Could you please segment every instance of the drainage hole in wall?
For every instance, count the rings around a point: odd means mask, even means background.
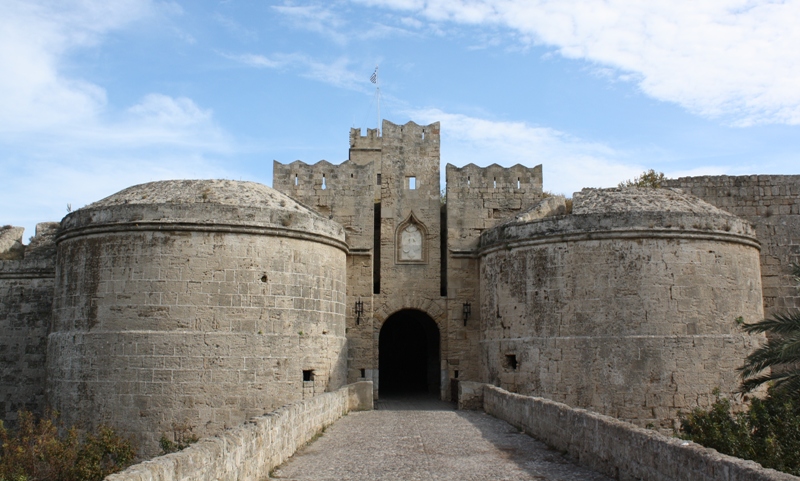
[[[268,280],[268,278],[266,274],[265,274],[260,277],[261,282],[266,283]]]

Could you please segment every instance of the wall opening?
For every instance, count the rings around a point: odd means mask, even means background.
[[[435,321],[422,311],[408,309],[397,312],[386,320],[381,329],[379,339],[379,395],[420,394],[440,395],[440,333]]]
[[[509,354],[505,355],[504,363],[503,364],[506,369],[513,370],[515,371],[517,369],[518,363],[516,356],[516,355],[512,354]]]
[[[381,265],[380,261],[381,257],[381,203],[377,201],[374,205],[374,220],[373,243],[373,256],[372,260],[373,270],[373,294],[380,294],[380,275]]]
[[[327,189],[326,182],[325,174],[322,174],[322,183],[321,187],[324,191],[325,190]]]
[[[446,204],[442,204],[440,211],[440,296],[445,297],[447,296],[447,261],[448,257],[447,242],[447,213]]]
[[[312,370],[303,370],[302,373],[303,377],[303,381],[306,382],[314,381],[314,371]]]
[[[407,178],[407,189],[412,190],[416,190],[416,177],[412,176],[408,177]]]

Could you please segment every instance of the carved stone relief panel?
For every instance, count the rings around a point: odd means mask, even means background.
[[[397,229],[396,238],[396,248],[397,252],[396,259],[397,263],[427,263],[426,240],[426,230],[423,224],[418,221],[412,213]]]

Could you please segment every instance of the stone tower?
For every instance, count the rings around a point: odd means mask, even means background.
[[[541,166],[505,168],[495,165],[483,169],[472,165],[459,169],[448,165],[447,203],[445,207],[440,185],[440,123],[423,126],[410,122],[402,126],[383,120],[382,131],[370,128],[364,136],[359,129],[351,129],[349,159],[336,166],[324,160],[315,164],[274,162],[273,187],[343,225],[349,247],[347,296],[348,382],[364,379],[374,380],[378,392],[389,393],[396,390],[428,391],[450,399],[450,379],[478,379],[477,350],[480,335],[477,312],[464,319],[472,305],[478,306],[478,274],[476,250],[480,232],[497,224],[502,219],[536,203],[542,195]],[[448,217],[456,216],[449,226]]]

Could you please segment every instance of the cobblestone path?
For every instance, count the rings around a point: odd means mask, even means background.
[[[274,471],[271,479],[324,481],[411,480],[464,481],[471,480],[606,481],[610,478],[571,463],[567,458],[502,421],[478,411],[456,411],[447,403],[417,398],[379,402],[375,411],[350,413],[327,429],[321,437],[300,450],[283,465]]]

